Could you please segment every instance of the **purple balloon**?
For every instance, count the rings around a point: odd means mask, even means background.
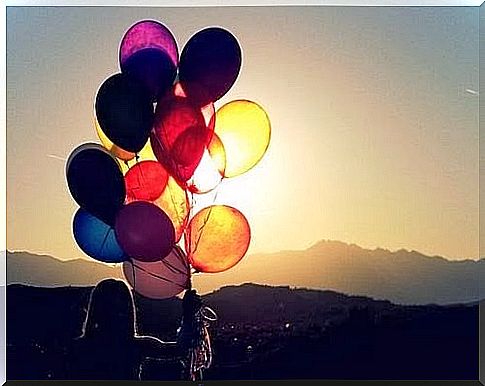
[[[143,20],[132,26],[126,33],[121,41],[119,53],[120,67],[122,72],[133,76],[143,83],[149,92],[151,97],[154,102],[170,89],[176,76],[178,61],[178,48],[175,39],[170,31],[161,23],[151,20]]]
[[[126,254],[132,258],[140,261],[149,262],[153,262],[161,260],[169,255],[175,244],[175,232],[174,227],[170,219],[162,209],[152,203],[141,201],[136,201],[126,205],[120,210],[116,219],[115,228],[116,239]]]
[[[197,106],[201,107],[218,100],[227,93],[237,79],[242,63],[242,53],[241,48],[235,36],[227,30],[217,27],[212,27],[201,30],[191,37],[184,47],[180,56],[179,76],[182,87],[186,94]]]
[[[125,34],[120,45],[119,55],[120,65],[123,67],[131,56],[141,50],[148,49],[158,49],[164,51],[170,58],[175,68],[178,64],[178,49],[176,41],[169,29],[159,22],[152,20],[144,20],[138,22],[129,28],[129,29]]]

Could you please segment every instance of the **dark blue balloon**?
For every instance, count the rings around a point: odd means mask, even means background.
[[[183,49],[180,59],[179,70],[179,78],[183,89],[187,96],[198,106],[204,106],[221,98],[232,87],[238,76],[241,67],[242,59],[242,52],[239,44],[236,38],[227,30],[217,27],[211,27],[200,31],[190,38]]]
[[[147,141],[152,127],[154,116],[153,103],[153,99],[147,87],[138,79],[134,76],[126,73],[120,73],[112,76],[105,80],[99,89],[96,96],[95,105],[96,117],[101,129],[110,140],[116,145],[129,152],[138,152],[143,148]]]
[[[110,225],[114,225],[115,219],[126,198],[126,189],[123,175],[117,162],[108,151],[98,144],[87,143],[80,146],[72,152],[67,162],[66,169],[66,176],[69,189],[74,199],[80,206]]]
[[[79,208],[74,217],[73,222],[73,231],[74,237],[78,245],[84,253],[93,258],[102,262],[111,263],[120,263],[129,259],[119,245],[116,238],[114,228],[108,225],[82,208]]]

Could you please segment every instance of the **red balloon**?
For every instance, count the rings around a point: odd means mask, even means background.
[[[167,184],[168,178],[168,174],[161,164],[156,161],[152,161],[148,160],[137,163],[129,169],[125,176],[125,180],[128,202],[140,200],[143,201],[153,201],[161,196]]]
[[[151,203],[143,201],[135,201],[124,206],[119,212],[116,219],[115,228],[116,239],[126,254],[134,259],[147,262],[152,262],[160,260],[166,257],[175,245],[175,232],[174,227],[170,219],[165,212],[155,205]]]
[[[179,183],[184,184],[193,174],[203,155],[205,149],[212,137],[214,126],[214,116],[213,105],[207,106],[201,109],[193,105],[189,99],[183,96],[183,92],[176,86],[173,92],[160,100],[157,104],[154,127],[150,139],[153,150],[157,158],[168,171]]]

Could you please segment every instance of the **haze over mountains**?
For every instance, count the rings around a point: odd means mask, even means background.
[[[239,264],[229,271],[217,274],[194,275],[193,283],[200,293],[207,293],[227,285],[235,285],[248,282],[272,285],[285,285],[315,289],[329,289],[347,294],[368,296],[401,304],[441,304],[474,302],[480,299],[479,279],[485,276],[485,260],[450,261],[438,256],[430,257],[415,251],[400,250],[395,252],[383,249],[368,250],[358,246],[335,241],[324,240],[305,250],[252,255],[245,257]],[[32,254],[25,252],[7,252],[7,284],[21,283],[39,286],[77,286],[92,285],[107,277],[123,278],[120,267],[82,259],[63,261],[50,256]]]

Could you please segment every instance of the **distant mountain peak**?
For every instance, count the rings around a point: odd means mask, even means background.
[[[336,240],[326,239],[322,239],[311,246],[308,250],[327,249],[333,248],[338,249],[348,249],[363,250],[365,249],[361,247],[356,244],[352,243],[348,243]]]

